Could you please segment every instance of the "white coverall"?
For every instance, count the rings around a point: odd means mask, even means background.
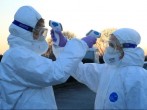
[[[0,105],[0,109],[46,109],[50,110],[57,109],[53,90],[52,85],[58,84],[66,81],[69,76],[70,71],[72,71],[72,68],[80,62],[84,56],[88,48],[87,44],[85,42],[74,39],[67,43],[63,53],[58,57],[56,61],[53,61],[42,56],[37,54],[32,49],[28,48],[31,47],[32,43],[25,40],[24,41],[25,37],[29,37],[24,35],[28,35],[31,33],[27,31],[18,27],[13,24],[11,24],[10,29],[10,34],[8,38],[8,42],[10,46],[9,50],[7,50],[4,54],[1,62],[2,66],[2,71],[0,74]],[[33,17],[33,16],[26,14],[26,16]],[[20,33],[25,33],[21,36],[18,36],[22,34]],[[12,32],[11,29],[16,29]],[[38,43],[40,42],[36,42],[36,44]],[[23,17],[22,15],[19,16]],[[24,13],[26,12],[25,10]]]
[[[27,48],[19,46],[14,47],[9,49],[4,55],[2,61],[2,67],[3,71],[0,76],[0,82],[1,86],[0,89],[2,99],[0,103],[0,108],[3,109],[34,109],[57,109],[56,104],[52,87],[52,85],[58,84],[64,82],[65,82],[68,77],[71,70],[74,66],[75,65],[81,61],[85,54],[87,45],[83,43],[78,40],[74,39],[66,45],[66,48],[63,54],[55,61],[54,62],[51,60],[38,55],[31,51]]]
[[[72,76],[80,82],[86,85],[93,91],[96,93],[95,104],[95,109],[124,109],[122,110],[129,109],[147,109],[147,71],[143,68],[144,60],[144,53],[142,49],[138,47],[134,48],[130,48],[124,49],[124,56],[120,64],[116,66],[116,65],[101,64],[93,63],[84,63],[86,64],[80,63],[77,67],[73,72]],[[59,53],[62,53],[60,49],[58,53],[57,53],[58,48],[55,49],[57,50],[53,52],[56,56],[56,52],[59,56]],[[139,42],[139,41],[140,40],[136,41]]]
[[[80,63],[76,72],[72,72],[75,74],[71,75],[78,80],[80,82],[86,85],[93,91],[96,93],[95,105],[95,109],[142,109],[146,108],[147,110],[147,72],[146,70],[142,68],[144,62],[139,60],[142,58],[143,54],[141,50],[139,49],[134,50],[130,50],[130,53],[124,58],[122,63],[118,66],[114,66],[106,64],[87,63],[85,64]],[[115,102],[115,97],[118,97],[116,101]],[[117,94],[117,96],[114,95]],[[112,99],[109,98],[111,97]]]

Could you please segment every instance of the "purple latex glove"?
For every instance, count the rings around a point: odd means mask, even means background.
[[[58,46],[63,47],[65,46],[67,42],[67,38],[65,37],[64,36],[61,31],[57,31],[51,30],[51,34],[50,32],[51,36],[52,39],[54,44]],[[59,35],[57,36],[55,36],[55,33]]]
[[[89,36],[87,36],[81,39],[86,42],[89,48],[92,48],[93,44],[95,44],[97,39],[95,37]]]

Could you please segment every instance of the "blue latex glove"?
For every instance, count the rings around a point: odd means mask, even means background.
[[[92,47],[94,43],[95,45],[97,38],[91,36],[87,36],[81,39],[86,42],[89,48],[93,48]]]
[[[51,38],[52,38],[54,45],[57,45],[57,46],[64,47],[66,45],[67,42],[67,38],[65,37],[64,36],[61,31],[56,31],[52,29],[50,35],[51,34]],[[57,34],[56,36],[55,33]],[[58,36],[57,36],[58,35]]]

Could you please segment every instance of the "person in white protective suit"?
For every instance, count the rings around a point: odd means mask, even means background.
[[[104,64],[88,63],[82,64],[84,63],[79,63],[75,69],[73,72],[72,76],[80,82],[86,85],[93,91],[96,93],[95,104],[95,109],[143,109],[147,109],[147,71],[143,68],[144,60],[144,51],[139,47],[136,46],[141,42],[141,38],[139,34],[136,30],[128,28],[120,28],[111,34],[109,41],[107,42],[108,46],[105,52],[103,57],[105,62]],[[57,49],[54,53],[56,56],[56,54]]]
[[[45,39],[47,32],[47,30],[44,25],[44,21],[41,16],[33,7],[29,6],[21,6],[17,11],[14,16],[14,20],[9,28],[10,35],[8,37],[8,43],[10,47],[4,54],[1,62],[3,71],[0,75],[0,95],[1,93],[0,100],[0,109],[51,109],[57,109],[56,103],[53,91],[52,86],[66,81],[69,76],[70,71],[72,71],[72,68],[80,62],[84,56],[88,48],[88,45],[97,41],[94,38],[92,43],[90,40],[90,42],[82,40],[74,39],[67,43],[65,41],[64,36],[61,36],[61,32],[57,32],[59,35],[61,44],[63,44],[58,46],[65,46],[64,52],[54,61],[53,61],[40,55],[47,51],[48,45]]]

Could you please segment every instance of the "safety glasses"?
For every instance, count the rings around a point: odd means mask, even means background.
[[[106,48],[111,47],[115,49],[117,45],[116,46],[116,42],[109,40],[108,41],[104,41],[103,44],[104,47]]]
[[[33,33],[33,35],[37,36],[37,40],[40,41],[42,41],[46,39],[48,31],[48,29],[44,27],[36,27],[38,28],[34,28]]]
[[[109,47],[109,51],[111,48],[111,52],[112,54],[119,50],[121,50],[122,47],[120,43],[118,42],[116,41],[118,40],[112,41],[114,40],[109,40],[104,42],[105,49],[106,51]]]

